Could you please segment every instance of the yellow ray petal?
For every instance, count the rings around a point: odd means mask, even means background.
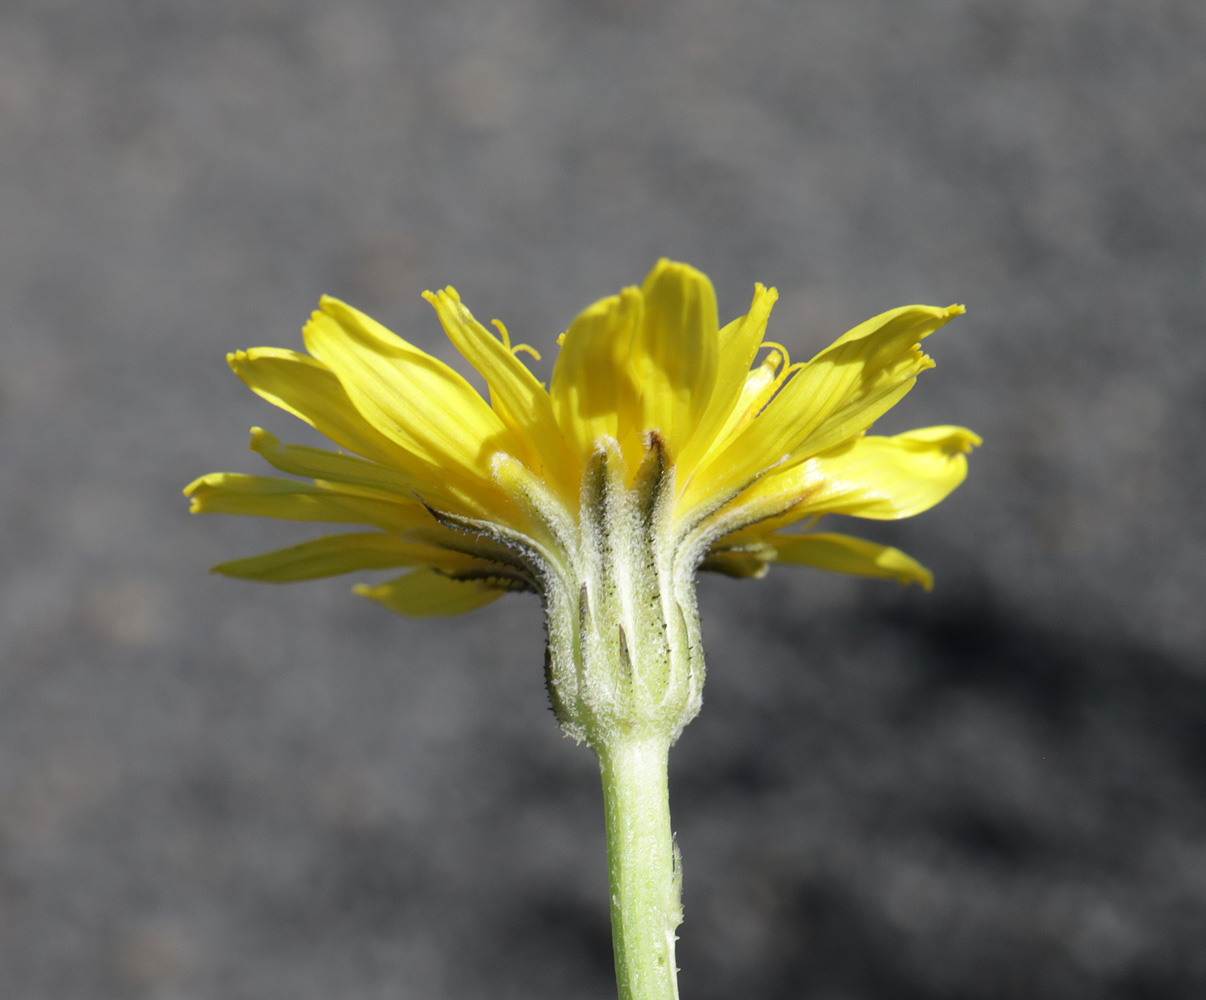
[[[641,287],[644,303],[642,321],[633,342],[631,366],[639,391],[640,418],[637,433],[657,429],[671,454],[675,458],[709,406],[716,383],[719,346],[716,295],[708,277],[688,265],[661,259]]]
[[[554,414],[552,402],[547,391],[507,344],[481,325],[462,303],[456,290],[450,287],[439,293],[424,292],[424,296],[434,307],[449,338],[466,359],[481,373],[489,385],[494,409],[511,431],[522,450],[516,456],[535,472],[554,482],[564,497],[575,503],[577,499],[580,465],[571,454]]]
[[[806,504],[810,515],[837,513],[875,519],[898,519],[921,513],[943,500],[963,481],[967,473],[966,454],[982,441],[978,436],[963,427],[944,426],[916,430],[891,437],[864,437],[847,446],[816,457],[824,485]]]
[[[379,586],[360,585],[354,588],[356,593],[382,604],[394,612],[411,616],[424,617],[456,615],[476,609],[497,600],[507,591],[493,586],[486,580],[455,580],[430,569],[416,570]]]
[[[411,495],[418,493],[439,509],[480,517],[491,511],[498,497],[488,496],[489,507],[483,503],[482,489],[466,490],[463,479],[445,475],[442,470],[402,447],[372,426],[356,409],[337,376],[320,361],[296,352],[271,348],[256,348],[228,355],[228,362],[239,377],[259,395],[314,427],[334,442],[395,472],[398,479],[423,484],[422,491],[412,487],[406,491]],[[318,474],[285,467],[274,461],[274,456],[286,461],[286,455],[299,456],[298,449],[286,449],[264,457],[283,471],[321,478]],[[252,450],[259,450],[253,440]]]
[[[780,511],[726,538],[748,539],[795,523],[804,518],[838,514],[885,520],[913,516],[939,503],[963,481],[967,470],[965,454],[981,442],[978,436],[962,427],[943,426],[919,429],[889,438],[866,436],[846,446],[766,474],[741,495],[733,504],[763,517],[763,512]]]
[[[789,361],[784,349],[774,345],[763,362],[756,368],[747,373],[740,394],[732,406],[724,423],[714,435],[714,442],[709,451],[718,452],[723,449],[755,419],[787,377]]]
[[[373,427],[356,410],[336,375],[318,360],[297,352],[273,348],[254,348],[248,351],[238,351],[227,356],[228,363],[241,380],[260,396],[304,421],[344,448],[377,461],[402,466],[419,465],[411,455]]]
[[[840,444],[866,428],[910,389],[917,375],[934,363],[918,349],[919,342],[965,311],[961,305],[944,309],[925,306],[907,306],[881,314],[853,329],[812,360],[784,387],[782,404],[774,400],[767,409],[771,422],[793,412],[787,423],[787,452],[814,454]]]
[[[916,347],[918,342],[964,311],[960,305],[942,309],[924,306],[907,306],[884,313],[851,330],[792,376],[761,413],[713,462],[708,476],[698,477],[697,489],[714,490],[718,478],[741,480],[755,470],[771,467],[789,455],[799,459],[832,448],[860,433],[911,389],[917,375],[934,363]]]
[[[777,550],[777,562],[807,565],[827,570],[870,577],[894,579],[903,584],[918,583],[928,592],[933,586],[932,573],[924,566],[900,550],[842,534],[805,534],[801,535],[770,535],[764,540]]]
[[[981,442],[978,436],[963,427],[943,426],[915,430],[891,437],[866,436],[780,472],[769,473],[750,493],[807,492],[806,499],[787,517],[790,522],[804,516],[839,514],[884,520],[905,518],[923,512],[943,500],[964,480],[967,472],[966,453]]]
[[[771,310],[778,297],[778,290],[757,284],[750,308],[746,315],[726,325],[718,334],[718,357],[716,381],[709,401],[679,458],[680,476],[686,477],[702,455],[725,439],[731,431],[732,422],[749,409],[749,380],[757,373],[760,379],[762,366],[754,372],[750,370],[762,342]]]
[[[212,568],[213,573],[265,582],[292,582],[336,575],[354,571],[418,565],[436,565],[446,569],[462,568],[472,563],[473,559],[426,544],[409,541],[388,533],[372,532],[325,536],[301,544],[252,557],[225,562]]]
[[[419,502],[391,502],[338,492],[333,488],[317,484],[277,478],[228,473],[214,473],[200,478],[185,488],[184,493],[191,498],[191,513],[216,513],[261,516],[292,520],[370,524],[394,532],[433,524],[431,514]]]
[[[515,442],[503,422],[463,377],[442,362],[402,340],[369,317],[335,299],[324,297],[304,331],[308,350],[335,372],[358,412],[389,439],[439,469],[471,494],[476,486],[489,485],[489,458],[497,449],[515,453]]]
[[[285,445],[274,435],[257,427],[251,430],[251,449],[261,455],[275,468],[290,474],[370,491],[380,499],[413,501],[430,492],[422,480],[403,471],[383,464],[308,446]]]
[[[593,453],[595,441],[604,436],[618,440],[629,448],[626,454],[634,468],[643,448],[638,427],[631,442],[623,440],[622,431],[629,432],[639,421],[637,392],[631,365],[632,342],[640,325],[643,303],[640,290],[626,287],[619,295],[601,300],[582,312],[564,334],[551,381],[551,396],[554,413],[564,435],[575,446],[580,464],[584,465]]]

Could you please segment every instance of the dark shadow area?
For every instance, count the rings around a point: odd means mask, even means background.
[[[1206,907],[1198,880],[1206,873],[1206,807],[1202,796],[1206,731],[1206,667],[1102,634],[1091,640],[1026,623],[1001,611],[986,586],[969,586],[958,600],[907,605],[823,621],[775,622],[780,636],[740,685],[714,668],[706,711],[682,746],[674,803],[690,877],[681,949],[684,993],[696,997],[831,997],[1005,1000],[1014,997],[1185,998],[1206,994]],[[763,623],[757,610],[741,624],[756,632]]]

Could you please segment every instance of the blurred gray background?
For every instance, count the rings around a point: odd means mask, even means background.
[[[206,576],[211,563],[312,536],[310,526],[188,516],[180,487],[205,471],[263,471],[245,447],[251,424],[312,444],[302,425],[252,396],[225,367],[225,351],[257,345],[300,347],[300,326],[322,292],[343,296],[442,358],[453,355],[420,291],[453,282],[473,309],[547,352],[579,308],[641,277],[660,254],[690,261],[714,277],[725,317],[743,312],[756,279],[782,290],[770,333],[803,358],[867,316],[900,304],[966,302],[970,312],[928,343],[939,364],[882,428],[959,422],[984,434],[967,484],[937,510],[905,523],[840,525],[906,549],[936,570],[934,594],[783,568],[761,582],[701,581],[710,674],[703,712],[674,751],[671,797],[687,875],[680,958],[684,999],[1197,998],[1206,994],[1206,532],[1202,514],[1206,266],[1206,4],[1185,0],[825,0],[318,2],[314,0],[7,0],[0,17],[0,974],[5,1000],[490,1000],[612,997],[600,796],[593,756],[558,735],[541,686],[542,628],[536,600],[511,597],[465,620],[406,621],[352,596],[346,579],[277,588]]]

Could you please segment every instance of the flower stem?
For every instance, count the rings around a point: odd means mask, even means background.
[[[678,854],[671,827],[667,784],[669,740],[664,736],[646,737],[620,733],[596,744],[601,767],[605,806],[614,955],[620,1000],[678,1000],[677,971],[675,964],[675,931],[682,918],[680,895],[681,875]]]

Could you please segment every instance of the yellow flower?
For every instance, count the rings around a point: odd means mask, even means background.
[[[757,578],[775,561],[931,585],[929,570],[896,549],[840,534],[788,531],[830,514],[893,520],[922,512],[945,498],[966,476],[965,455],[980,439],[960,426],[931,427],[889,437],[867,435],[869,426],[908,392],[919,373],[933,365],[918,343],[964,309],[906,305],[866,321],[805,363],[791,364],[786,348],[763,339],[777,291],[757,285],[748,313],[720,327],[714,290],[706,276],[687,265],[661,260],[639,288],[631,287],[584,310],[560,339],[561,348],[547,389],[526,366],[501,323],[492,332],[475,319],[452,288],[427,294],[452,342],[489,385],[488,402],[459,373],[341,301],[325,297],[303,332],[308,354],[259,347],[228,356],[235,373],[256,393],[313,426],[344,450],[337,452],[286,444],[264,430],[253,428],[251,447],[290,479],[226,473],[206,475],[185,488],[193,510],[364,525],[373,530],[329,535],[286,549],[221,564],[217,573],[281,583],[361,570],[407,567],[410,571],[389,582],[356,590],[398,612],[420,615],[468,612],[514,589],[539,592],[548,607],[553,673],[565,672],[565,685],[550,683],[562,722],[582,709],[557,703],[584,695],[579,666],[597,632],[611,662],[683,661],[682,710],[697,702],[701,674],[693,584],[697,568]],[[645,603],[660,608],[652,619],[639,610]]]
[[[489,404],[454,370],[340,301],[325,297],[303,332],[309,354],[257,347],[227,357],[238,376],[259,395],[307,422],[353,455],[284,444],[264,430],[253,428],[251,447],[277,469],[312,481],[221,473],[205,476],[186,487],[193,510],[369,525],[376,531],[328,536],[283,550],[214,567],[224,574],[277,583],[387,567],[419,567],[393,583],[360,591],[406,614],[458,613],[485,604],[511,589],[536,589],[538,583],[507,552],[461,526],[480,520],[556,548],[556,532],[533,513],[528,492],[539,492],[568,526],[581,518],[583,476],[593,454],[615,441],[630,479],[653,446],[675,473],[672,520],[678,530],[708,539],[698,568],[759,577],[774,560],[930,585],[930,573],[899,551],[837,534],[785,534],[784,529],[827,513],[888,520],[918,514],[944,499],[966,476],[966,453],[980,438],[962,427],[933,427],[891,437],[867,436],[867,427],[902,397],[931,362],[917,344],[964,309],[911,306],[889,311],[855,328],[807,363],[790,364],[786,349],[763,338],[777,291],[758,285],[748,314],[719,328],[714,290],[705,274],[663,259],[644,282],[587,308],[566,331],[548,391],[522,362],[503,325],[494,334],[477,322],[452,288],[425,296],[435,307],[450,339],[490,386]]]
[[[225,473],[205,476],[186,487],[193,510],[368,526],[214,568],[231,576],[282,583],[355,571],[407,567],[402,577],[357,591],[401,613],[452,614],[477,608],[512,590],[537,592],[545,604],[548,633],[546,680],[554,711],[566,732],[597,750],[603,778],[617,977],[623,998],[676,998],[674,946],[681,873],[668,810],[666,764],[669,747],[700,707],[704,670],[694,580],[697,569],[757,577],[776,561],[931,585],[929,570],[898,550],[846,535],[807,531],[829,513],[888,520],[918,514],[944,499],[966,476],[966,455],[980,438],[959,426],[930,427],[888,437],[865,433],[932,364],[918,344],[964,309],[906,306],[868,320],[805,363],[791,364],[786,348],[763,339],[776,292],[758,284],[748,313],[720,328],[714,291],[706,275],[663,259],[642,284],[590,306],[568,327],[547,389],[524,364],[501,322],[493,333],[475,320],[453,289],[427,294],[452,342],[490,387],[488,402],[459,374],[344,303],[325,297],[303,332],[308,355],[267,347],[228,356],[237,375],[261,396],[307,422],[344,450],[337,452],[286,444],[254,427],[250,446],[290,479]]]

